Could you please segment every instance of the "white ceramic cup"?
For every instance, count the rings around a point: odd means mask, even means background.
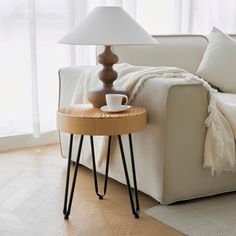
[[[123,98],[125,98],[126,102],[125,100],[125,105],[129,104],[128,103],[128,97],[126,95],[120,94],[106,94],[106,101],[108,109],[111,110],[117,109],[121,108]]]

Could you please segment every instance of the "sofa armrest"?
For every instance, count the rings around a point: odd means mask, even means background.
[[[72,97],[78,80],[82,74],[85,70],[90,70],[94,68],[96,66],[74,66],[72,67],[68,67],[59,69],[58,73],[59,77],[59,96],[58,107],[60,107],[67,106],[71,104]]]
[[[138,178],[138,182],[143,183],[143,188],[141,190],[156,199],[163,204],[168,204],[185,198],[189,188],[193,189],[192,183],[198,178],[198,171],[202,171],[204,145],[206,130],[205,120],[207,116],[208,100],[208,92],[202,85],[197,82],[175,78],[163,78],[155,79],[156,78],[146,81],[143,88],[137,96],[133,104],[143,106],[147,109],[148,119],[148,125],[145,131],[136,135],[135,144],[138,147],[143,147],[138,150],[137,159],[137,173],[144,172],[145,176]],[[144,183],[145,178],[149,180]],[[189,178],[193,181],[188,182]]]

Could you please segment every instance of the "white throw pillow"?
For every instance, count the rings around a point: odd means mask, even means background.
[[[203,58],[197,71],[196,74],[206,80],[211,84],[219,88],[224,92],[232,93],[236,93],[236,41],[230,37],[226,35],[217,28],[213,27],[213,29],[209,37],[209,43],[205,52],[204,53]]]

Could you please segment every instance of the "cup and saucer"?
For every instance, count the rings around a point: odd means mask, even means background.
[[[106,94],[106,101],[107,105],[101,107],[100,109],[105,112],[107,112],[114,113],[123,111],[127,110],[132,106],[127,105],[128,101],[128,97],[126,95],[120,94]],[[122,105],[122,102],[124,98],[125,100],[125,105]]]

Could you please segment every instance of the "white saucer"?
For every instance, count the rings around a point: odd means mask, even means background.
[[[132,106],[126,105],[121,105],[120,107],[112,109],[108,109],[108,106],[106,105],[100,108],[100,109],[105,112],[113,112],[111,113],[115,112],[119,112],[127,110]]]

